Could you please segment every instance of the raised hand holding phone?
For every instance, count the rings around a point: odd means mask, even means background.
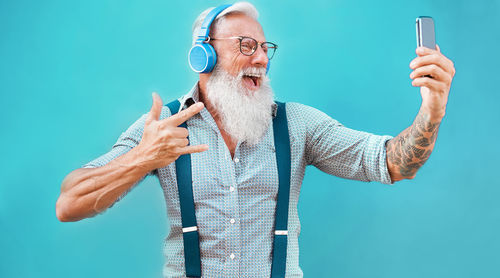
[[[434,22],[431,17],[419,17],[416,22],[417,28],[417,47],[416,51],[417,57],[411,61],[410,66],[412,70],[410,77],[413,81],[411,86],[420,87],[422,99],[422,108],[428,112],[431,118],[438,119],[444,118],[450,88],[452,80],[455,74],[455,70],[453,62],[442,54],[439,47],[435,42]]]

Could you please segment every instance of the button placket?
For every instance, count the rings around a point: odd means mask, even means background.
[[[226,169],[223,173],[225,181],[224,186],[227,193],[224,198],[225,207],[227,215],[226,230],[223,234],[227,234],[225,242],[227,252],[223,272],[225,277],[238,277],[239,262],[238,255],[241,249],[240,242],[241,241],[240,236],[241,233],[240,226],[236,224],[239,217],[239,210],[237,190],[237,172],[236,165],[234,162],[228,149],[224,148],[225,153],[222,156],[224,168]]]
[[[230,233],[230,237],[229,239],[231,248],[227,250],[230,253],[229,258],[232,264],[232,267],[236,272],[239,271],[241,244],[241,228],[239,224],[240,215],[240,211],[238,189],[238,176],[240,175],[241,165],[238,163],[241,163],[240,158],[240,144],[238,143],[235,149],[234,157],[231,161],[231,165],[233,182],[229,187],[230,197],[234,206],[231,214],[228,215],[228,222]]]

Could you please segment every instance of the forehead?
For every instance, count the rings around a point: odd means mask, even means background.
[[[262,27],[259,22],[254,19],[253,18],[241,13],[236,13],[234,14],[230,14],[225,16],[224,20],[219,23],[215,29],[216,35],[220,37],[223,36],[246,36],[254,38],[259,41],[265,41],[264,33]]]

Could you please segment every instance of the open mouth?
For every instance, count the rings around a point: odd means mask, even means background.
[[[259,88],[260,86],[260,82],[261,78],[259,75],[249,74],[245,74],[242,79],[245,86],[250,89],[254,90]]]

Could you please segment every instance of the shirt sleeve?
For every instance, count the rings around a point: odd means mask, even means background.
[[[110,151],[93,160],[82,166],[82,168],[96,168],[101,167],[131,150],[133,148],[138,145],[142,138],[145,121],[147,114],[144,114],[124,132],[120,136]],[[147,175],[143,177],[119,197],[115,202],[115,203],[121,200],[147,176]],[[155,173],[155,171],[148,173],[149,176]]]
[[[295,109],[301,109],[302,121],[305,125],[304,129],[306,132],[306,144],[305,148],[306,162],[309,165],[313,165],[322,171],[332,175],[344,178],[363,181],[377,181],[386,184],[393,184],[388,171],[386,159],[386,142],[394,137],[388,135],[382,136],[351,129],[344,126],[324,113],[314,108],[300,104],[294,104]]]

